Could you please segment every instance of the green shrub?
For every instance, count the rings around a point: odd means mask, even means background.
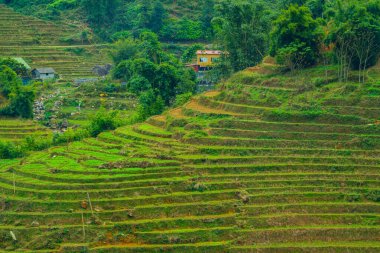
[[[26,137],[23,145],[25,150],[30,151],[37,151],[45,149],[51,146],[52,144],[52,139],[50,138],[33,135]]]
[[[141,120],[143,120],[151,116],[156,115],[162,113],[165,107],[165,105],[164,101],[160,95],[155,92],[151,89],[147,91],[142,93],[139,99],[139,104],[138,113]]]
[[[182,94],[176,96],[175,102],[174,103],[174,107],[178,107],[183,105],[187,103],[191,98],[193,94],[190,92]]]
[[[0,158],[3,159],[12,159],[20,157],[24,155],[24,151],[21,148],[21,147],[9,142],[4,142],[0,141]]]
[[[120,124],[119,120],[117,118],[118,112],[116,111],[107,112],[105,109],[101,109],[93,116],[90,122],[88,129],[90,133],[90,135],[94,137],[98,136],[101,132],[109,130],[113,130],[117,128]]]
[[[145,77],[138,75],[134,75],[129,81],[127,85],[128,89],[128,91],[138,95],[147,90],[151,89],[151,84],[148,79],[145,78]]]
[[[62,10],[65,10],[73,8],[79,5],[78,0],[55,0],[54,2],[49,4],[48,7],[51,8]]]
[[[75,141],[79,141],[85,138],[90,137],[90,132],[86,129],[79,129],[75,130],[71,129],[68,129],[66,132],[62,133],[56,133],[53,137],[53,138],[52,142],[56,145],[64,143],[67,143]]]

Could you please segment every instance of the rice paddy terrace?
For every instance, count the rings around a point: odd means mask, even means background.
[[[63,80],[70,81],[77,78],[89,77],[93,77],[92,68],[98,64],[104,64],[110,62],[106,54],[103,52],[107,45],[98,45],[94,44],[84,45],[80,43],[71,41],[70,38],[81,33],[83,29],[79,26],[50,22],[17,13],[4,5],[0,5],[0,57],[21,57],[25,59],[32,68],[41,67],[53,67]]]
[[[49,130],[33,121],[29,120],[16,119],[12,118],[0,118],[0,140],[7,142],[19,142],[23,140],[27,137],[32,135],[36,137],[42,137],[48,134]]]
[[[357,87],[360,91],[337,84],[326,85],[318,89],[322,106],[319,113],[286,109],[281,99],[291,101],[314,94],[315,90],[305,90],[292,82],[277,78],[266,79],[234,78],[222,87],[221,91],[209,92],[194,98],[184,106],[152,118],[141,124],[123,127],[111,132],[103,133],[97,137],[35,153],[22,160],[0,162],[0,251],[35,252],[229,252],[380,252],[380,138],[379,118],[380,95],[373,95],[373,87]],[[345,96],[337,95],[343,88]],[[349,99],[355,94],[356,100]]]

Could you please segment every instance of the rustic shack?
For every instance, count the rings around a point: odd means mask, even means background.
[[[47,80],[48,79],[54,79],[56,77],[56,73],[54,69],[52,68],[37,68],[32,70],[32,77],[35,79]]]

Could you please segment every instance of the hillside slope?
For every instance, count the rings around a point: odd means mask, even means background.
[[[318,83],[321,70],[315,69],[302,74],[307,78],[247,72],[237,74],[218,91],[210,92],[196,97],[184,106],[152,118],[141,124],[120,128],[112,132],[103,133],[98,137],[36,153],[20,161],[0,161],[0,236],[3,249],[32,252],[183,252],[380,252],[380,189],[380,129],[379,125],[380,97],[377,86],[333,83],[305,87],[306,83]],[[11,231],[18,241],[12,240]]]
[[[32,68],[43,67],[53,67],[63,80],[71,81],[76,78],[89,77],[93,77],[92,68],[98,64],[105,64],[111,62],[107,55],[103,50],[107,46],[94,44],[84,44],[78,40],[84,28],[79,26],[69,25],[62,23],[53,23],[17,13],[4,5],[0,5],[0,57],[21,57],[25,59]]]
[[[15,142],[19,142],[23,140],[27,137],[32,135],[35,136],[46,136],[48,133],[48,129],[42,126],[41,126],[30,120],[14,119],[0,117],[0,140],[2,141]]]

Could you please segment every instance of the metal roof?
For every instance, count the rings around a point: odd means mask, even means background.
[[[198,55],[221,55],[222,53],[222,51],[216,50],[199,50],[195,53]]]
[[[33,70],[35,70],[42,74],[55,74],[55,70],[53,68],[47,67],[45,68],[37,68]]]

